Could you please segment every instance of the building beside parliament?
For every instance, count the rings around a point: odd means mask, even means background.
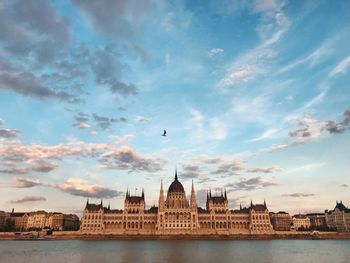
[[[188,234],[201,235],[206,235],[255,234],[261,234],[272,233],[273,229],[270,221],[269,212],[265,203],[253,205],[252,201],[249,207],[241,208],[234,210],[230,210],[226,191],[218,195],[212,195],[211,190],[207,192],[206,209],[197,206],[196,195],[193,182],[191,192],[190,199],[187,201],[184,187],[178,179],[177,171],[175,174],[175,178],[169,187],[165,197],[162,183],[161,182],[158,207],[154,206],[146,210],[144,190],[140,196],[132,196],[128,190],[126,193],[123,210],[114,210],[109,207],[104,207],[102,202],[99,204],[92,204],[87,202],[84,210],[80,228],[80,232],[88,234],[94,234],[147,235],[184,235]]]

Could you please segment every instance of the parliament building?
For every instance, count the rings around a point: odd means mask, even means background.
[[[132,196],[128,190],[126,193],[123,210],[119,210],[111,209],[110,206],[104,208],[102,200],[100,204],[92,204],[87,201],[81,222],[80,231],[86,234],[105,234],[128,235],[222,235],[245,234],[264,234],[273,232],[268,210],[265,202],[262,204],[255,204],[251,203],[249,207],[240,208],[236,210],[230,210],[226,190],[219,195],[212,195],[211,191],[207,192],[206,209],[197,206],[196,195],[193,182],[192,185],[190,199],[187,200],[184,188],[179,179],[176,171],[174,180],[169,187],[165,198],[162,181],[160,188],[158,207],[154,206],[146,210],[144,190],[140,196]]]

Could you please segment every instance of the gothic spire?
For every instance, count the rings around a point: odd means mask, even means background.
[[[175,174],[175,181],[178,181],[177,169],[176,167]]]
[[[190,203],[191,207],[192,210],[196,210],[197,206],[196,201],[196,196],[195,192],[193,178],[192,180],[191,195]]]
[[[159,202],[158,207],[159,211],[163,211],[164,207],[164,199],[163,186],[163,182],[161,179],[161,185],[159,197]]]

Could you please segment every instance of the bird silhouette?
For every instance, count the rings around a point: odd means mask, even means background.
[[[166,132],[167,133],[165,129],[162,135],[162,136],[166,136]]]

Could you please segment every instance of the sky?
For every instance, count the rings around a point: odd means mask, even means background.
[[[31,211],[40,209],[81,214],[86,201],[110,203],[112,208],[122,208],[126,189],[139,196],[144,187],[147,208],[157,203],[161,180],[166,190],[173,180],[175,168],[189,196],[192,179],[196,188],[198,205],[203,207],[208,189],[215,195],[226,189],[232,209],[266,200],[269,210],[296,213],[319,212],[333,208],[337,199],[350,207],[350,48],[350,1],[223,0],[219,1],[106,0],[100,1],[70,0],[61,1],[39,0],[34,1],[0,0],[0,210]],[[168,136],[161,136],[165,128]]]

